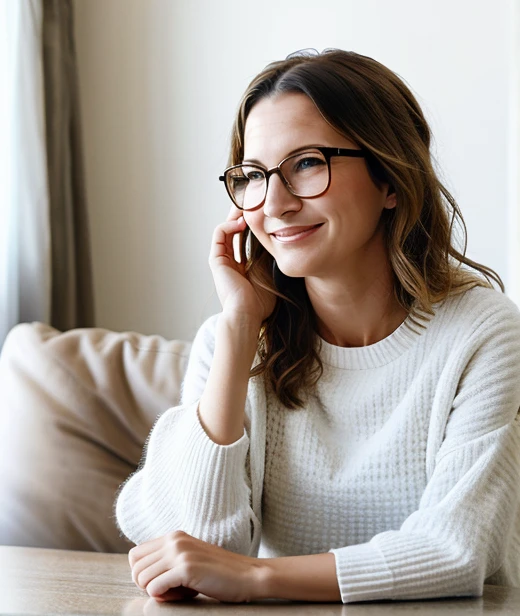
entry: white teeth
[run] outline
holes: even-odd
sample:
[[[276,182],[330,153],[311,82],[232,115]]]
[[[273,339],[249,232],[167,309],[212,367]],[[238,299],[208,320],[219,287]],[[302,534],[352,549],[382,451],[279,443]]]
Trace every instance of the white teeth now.
[[[302,228],[297,231],[290,233],[292,232],[277,232],[271,234],[275,236],[276,237],[292,237],[305,233],[318,227],[322,225],[317,224],[319,225],[315,225],[304,228]]]
[[[289,229],[285,230],[281,230],[277,233],[272,233],[271,235],[280,242],[288,243],[290,242],[297,241],[301,238],[306,237],[315,231],[323,225],[318,224],[317,225],[311,226],[305,228],[301,228],[297,231],[291,232],[293,233],[288,233]]]

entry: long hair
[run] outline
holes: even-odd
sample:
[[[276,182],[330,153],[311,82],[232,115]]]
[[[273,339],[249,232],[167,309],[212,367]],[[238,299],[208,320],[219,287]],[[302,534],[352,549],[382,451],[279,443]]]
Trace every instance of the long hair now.
[[[284,93],[303,93],[311,99],[326,122],[364,150],[368,172],[376,185],[387,183],[396,195],[397,207],[382,212],[385,242],[394,276],[394,291],[399,304],[419,320],[433,314],[433,304],[475,286],[491,286],[494,281],[503,292],[503,283],[495,271],[466,257],[466,228],[458,204],[440,181],[433,167],[430,151],[431,132],[420,107],[410,90],[396,74],[375,60],[352,52],[328,50],[318,55],[299,54],[269,65],[251,82],[240,103],[231,137],[230,165],[242,163],[244,151],[244,131],[247,118],[254,105],[263,98]],[[275,310],[264,323],[260,333],[258,351],[260,362],[252,368],[251,375],[263,374],[282,404],[289,408],[300,407],[322,373],[314,312],[306,291],[304,279],[287,277],[280,272],[271,256],[247,228],[242,235],[240,249],[242,262],[246,263],[246,275],[254,283],[277,294]]]

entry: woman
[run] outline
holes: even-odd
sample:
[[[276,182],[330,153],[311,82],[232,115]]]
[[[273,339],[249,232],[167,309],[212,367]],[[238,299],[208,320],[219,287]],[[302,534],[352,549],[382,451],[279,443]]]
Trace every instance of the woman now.
[[[205,322],[195,339],[179,407],[167,411],[155,425],[148,443],[144,465],[123,487],[117,502],[117,519],[123,533],[138,545],[129,554],[134,582],[158,600],[175,600],[201,593],[226,601],[247,601],[268,597],[315,601],[356,601],[482,594],[483,582],[520,585],[519,517],[520,441],[516,419],[520,404],[520,316],[514,304],[490,284],[503,285],[495,272],[466,258],[452,238],[454,223],[463,222],[455,201],[439,181],[430,162],[430,130],[413,95],[396,75],[374,60],[349,52],[333,50],[316,55],[300,54],[268,66],[250,85],[240,105],[232,137],[231,164],[222,177],[234,205],[230,216],[214,233],[209,261],[223,312]],[[240,262],[234,258],[233,237],[240,236]]]

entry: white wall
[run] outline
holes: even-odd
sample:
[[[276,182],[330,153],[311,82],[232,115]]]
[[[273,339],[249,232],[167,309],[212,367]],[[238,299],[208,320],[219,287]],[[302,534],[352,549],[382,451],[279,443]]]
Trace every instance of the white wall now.
[[[507,243],[509,259],[508,266],[508,293],[520,306],[520,0],[513,0],[512,16],[510,26],[510,86],[508,127],[509,137],[508,166],[508,181],[509,185],[508,204],[508,230]]]
[[[514,0],[331,0],[265,0],[261,3],[226,0],[75,0],[77,42],[86,154],[87,185],[91,219],[97,318],[98,325],[113,329],[128,329],[190,339],[203,319],[218,308],[206,259],[212,230],[226,215],[230,205],[218,178],[226,163],[229,132],[237,103],[249,80],[266,64],[300,48],[340,47],[372,56],[400,74],[414,90],[430,119],[436,139],[435,148],[447,184],[460,202],[469,230],[469,255],[495,268],[510,284],[516,262],[511,258],[514,235],[508,231],[509,210],[518,196],[511,163],[518,141],[511,136],[513,90]]]

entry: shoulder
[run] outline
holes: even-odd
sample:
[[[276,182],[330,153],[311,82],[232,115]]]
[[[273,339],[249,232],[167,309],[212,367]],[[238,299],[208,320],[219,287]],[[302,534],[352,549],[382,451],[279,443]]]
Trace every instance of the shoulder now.
[[[455,374],[463,370],[465,365],[474,367],[477,363],[488,366],[504,360],[512,370],[520,374],[520,312],[516,304],[504,294],[494,289],[482,287],[475,287],[461,293],[453,294],[441,303],[434,305],[434,315],[427,326],[423,341],[429,356],[435,357],[445,366],[449,365]]]
[[[518,306],[508,297],[495,289],[484,287],[475,287],[464,292],[450,296],[443,302],[435,306],[435,316],[434,321],[438,321],[448,331],[452,330],[462,331],[467,335],[473,332],[492,329],[496,331],[508,331],[513,338],[520,337],[520,312]]]
[[[497,311],[509,313],[516,316],[516,318],[520,318],[520,312],[518,306],[505,294],[493,288],[477,286],[461,294],[463,305],[470,307],[470,306],[482,312],[493,312]]]

